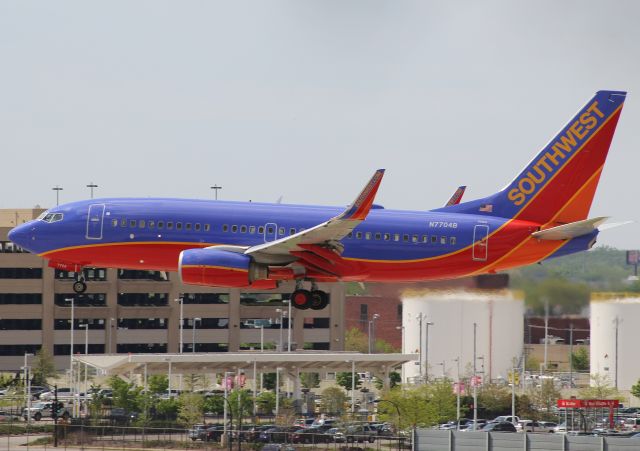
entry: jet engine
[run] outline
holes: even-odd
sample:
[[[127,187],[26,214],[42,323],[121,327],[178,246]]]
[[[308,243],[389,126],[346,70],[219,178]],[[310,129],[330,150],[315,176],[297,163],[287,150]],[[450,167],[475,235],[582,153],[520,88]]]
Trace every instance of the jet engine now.
[[[179,270],[183,282],[188,284],[234,288],[247,287],[260,284],[253,284],[257,281],[265,281],[268,277],[268,270],[267,266],[256,263],[247,255],[224,250],[208,249],[189,249],[181,252],[179,259]],[[270,281],[275,286],[275,281]]]

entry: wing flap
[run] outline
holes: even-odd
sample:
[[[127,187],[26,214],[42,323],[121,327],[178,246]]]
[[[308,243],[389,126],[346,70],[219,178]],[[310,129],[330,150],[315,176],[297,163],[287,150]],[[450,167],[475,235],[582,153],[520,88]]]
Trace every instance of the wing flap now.
[[[596,217],[598,218],[589,219],[570,223],[532,233],[532,236],[541,240],[563,240],[570,239],[589,234],[595,230],[609,218],[607,217]]]

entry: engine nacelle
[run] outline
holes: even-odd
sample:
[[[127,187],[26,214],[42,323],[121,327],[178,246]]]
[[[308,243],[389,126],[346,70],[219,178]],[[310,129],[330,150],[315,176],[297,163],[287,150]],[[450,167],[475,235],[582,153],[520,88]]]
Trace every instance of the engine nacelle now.
[[[179,270],[183,282],[188,284],[235,288],[251,286],[253,282],[268,279],[268,268],[264,265],[257,264],[249,256],[224,250],[208,249],[190,249],[181,252],[179,260]]]

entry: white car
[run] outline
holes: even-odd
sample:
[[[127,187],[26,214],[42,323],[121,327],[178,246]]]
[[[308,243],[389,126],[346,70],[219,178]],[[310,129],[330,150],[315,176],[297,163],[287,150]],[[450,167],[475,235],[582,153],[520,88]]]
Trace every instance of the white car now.
[[[541,421],[529,420],[520,420],[516,426],[516,429],[520,432],[546,432],[544,433],[554,432],[554,429],[557,425],[557,423]]]

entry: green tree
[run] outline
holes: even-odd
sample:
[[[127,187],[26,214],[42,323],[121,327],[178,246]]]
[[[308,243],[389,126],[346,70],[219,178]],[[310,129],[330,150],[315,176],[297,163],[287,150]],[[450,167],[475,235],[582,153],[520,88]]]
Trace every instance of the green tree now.
[[[274,390],[276,387],[276,382],[277,378],[276,373],[264,373],[263,376],[263,389],[268,390]]]
[[[611,384],[611,382],[607,375],[593,374],[591,377],[591,385],[580,390],[579,393],[580,398],[585,399],[613,399],[624,400],[625,397],[614,387]]]
[[[345,413],[345,404],[347,400],[346,393],[345,395],[344,391],[337,387],[329,387],[322,391],[321,396],[321,404],[323,411],[329,414],[335,415],[339,416]]]
[[[251,392],[247,389],[234,389],[228,396],[229,406],[231,410],[233,417],[237,422],[239,427],[240,427],[242,419],[252,415],[253,407],[253,398]]]
[[[571,354],[572,363],[574,370],[581,371],[585,371],[590,369],[590,358],[589,353],[586,347],[581,347]]]
[[[357,327],[352,327],[345,332],[345,351],[352,351],[364,353],[368,353],[368,336]]]
[[[355,389],[360,388],[362,382],[359,377],[358,373],[346,372],[340,372],[336,374],[336,383],[343,388],[349,392],[352,388],[352,374],[355,378]]]
[[[260,413],[269,415],[272,414],[275,409],[276,399],[275,393],[271,391],[263,391],[257,396],[256,400]]]
[[[167,393],[168,387],[168,377],[165,375],[152,375],[148,377],[147,385],[150,393],[158,395],[158,394],[162,394]]]
[[[142,387],[136,387],[134,383],[128,383],[118,376],[113,376],[108,380],[109,385],[113,391],[113,406],[123,408],[128,411],[133,412],[141,412],[143,407],[141,394],[143,389]]]
[[[154,407],[157,415],[162,418],[168,421],[177,419],[178,414],[180,406],[180,401],[176,398],[171,398],[167,399],[160,399],[156,402]]]
[[[480,389],[478,393],[478,407],[483,410],[483,416],[489,418],[501,415],[511,411],[511,390],[507,387],[495,384],[485,384]]]
[[[300,380],[302,387],[310,389],[319,387],[320,381],[319,373],[309,373],[305,372],[300,374]]]
[[[32,385],[41,385],[47,382],[47,378],[57,378],[58,376],[55,368],[55,364],[53,358],[45,348],[42,348],[36,352],[32,365],[32,378],[33,376]]]
[[[533,404],[538,414],[536,419],[551,419],[553,410],[553,407],[557,405],[557,401],[561,396],[560,391],[556,388],[553,380],[549,379],[543,379],[539,387],[533,388],[529,393]]]
[[[446,379],[440,379],[428,385],[427,398],[427,414],[429,424],[440,424],[455,418],[457,414],[456,409],[456,396],[453,392],[452,388],[451,381]]]
[[[392,389],[401,383],[401,377],[400,373],[394,371],[389,374],[389,388]],[[378,377],[375,377],[373,382],[376,389],[380,390],[384,390],[384,380]]]
[[[203,409],[204,401],[202,395],[191,392],[183,393],[178,397],[178,422],[187,427],[197,423],[201,421],[203,414]]]
[[[632,386],[630,391],[633,396],[640,399],[640,378],[637,383]]]

